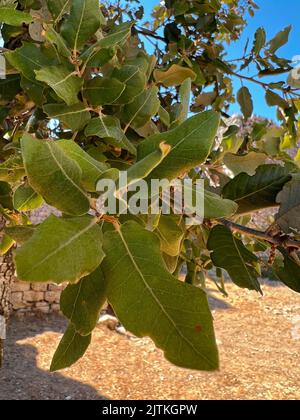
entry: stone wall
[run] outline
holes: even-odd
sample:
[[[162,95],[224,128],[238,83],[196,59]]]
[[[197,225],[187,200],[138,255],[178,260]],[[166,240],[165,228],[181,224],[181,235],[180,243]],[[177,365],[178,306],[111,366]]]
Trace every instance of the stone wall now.
[[[44,313],[59,312],[60,308],[59,303],[60,299],[60,295],[64,287],[51,284],[32,284],[20,282],[16,279],[12,286],[11,299],[12,309],[20,315],[30,313],[38,313],[36,312]]]

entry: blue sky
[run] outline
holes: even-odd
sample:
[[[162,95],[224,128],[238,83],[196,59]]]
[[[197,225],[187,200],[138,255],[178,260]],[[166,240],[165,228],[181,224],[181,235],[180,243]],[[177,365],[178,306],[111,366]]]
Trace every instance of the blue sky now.
[[[295,55],[300,55],[300,0],[256,0],[256,3],[260,6],[260,10],[256,12],[255,18],[248,18],[249,24],[245,31],[241,41],[230,47],[228,51],[231,58],[237,58],[242,56],[243,49],[248,37],[251,41],[255,32],[258,27],[263,26],[267,33],[269,40],[280,30],[291,24],[293,25],[292,31],[289,44],[281,49],[279,55],[283,57],[292,59]],[[271,118],[275,118],[275,108],[270,108],[265,104],[264,93],[261,88],[250,83],[248,86],[253,94],[256,114]],[[157,0],[143,0],[141,2],[144,6],[148,16],[153,6],[160,2]],[[235,85],[238,90],[240,83],[237,79]],[[284,80],[284,76],[276,80]],[[231,111],[238,111],[237,107]],[[253,72],[248,75],[254,76]]]

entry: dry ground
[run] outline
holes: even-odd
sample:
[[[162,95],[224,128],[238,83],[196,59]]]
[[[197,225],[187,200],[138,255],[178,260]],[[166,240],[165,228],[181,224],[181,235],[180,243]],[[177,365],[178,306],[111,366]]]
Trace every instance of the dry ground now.
[[[261,298],[256,294],[230,287],[230,297],[225,303],[215,300],[213,304],[216,330],[220,348],[221,364],[220,372],[209,374],[180,369],[170,365],[148,339],[138,339],[113,332],[103,325],[97,327],[93,339],[93,343],[84,359],[71,368],[56,374],[50,374],[48,370],[51,358],[66,323],[62,318],[55,316],[12,321],[6,347],[6,359],[4,368],[0,373],[0,399],[98,399],[102,398],[119,399],[300,399],[300,325],[298,332],[296,321],[300,319],[300,296],[281,287],[264,286],[265,297]]]

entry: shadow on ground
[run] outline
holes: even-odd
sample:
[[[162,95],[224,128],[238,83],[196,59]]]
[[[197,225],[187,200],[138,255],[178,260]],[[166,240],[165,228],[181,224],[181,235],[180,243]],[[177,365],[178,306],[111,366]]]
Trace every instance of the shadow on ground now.
[[[8,338],[5,344],[5,356],[4,365],[0,372],[0,400],[62,400],[66,399],[79,400],[95,400],[106,399],[90,386],[65,377],[59,373],[51,373],[37,367],[37,359],[38,353],[36,348],[30,345],[21,343],[22,340],[37,336],[48,331],[60,333],[64,332],[66,326],[65,322],[61,317],[55,316],[49,317],[41,317],[34,322],[33,318],[21,320],[14,319],[10,324],[8,331]]]

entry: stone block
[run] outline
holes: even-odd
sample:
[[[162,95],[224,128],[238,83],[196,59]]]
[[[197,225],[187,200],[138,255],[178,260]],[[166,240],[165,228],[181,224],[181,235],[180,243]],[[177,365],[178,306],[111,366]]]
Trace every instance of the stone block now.
[[[58,303],[60,302],[60,298],[61,292],[59,291],[49,291],[45,293],[45,301],[46,301],[50,303]]]
[[[30,289],[30,283],[20,282],[14,282],[12,286],[12,291],[15,292],[22,292],[29,291]]]
[[[43,301],[44,299],[44,294],[43,292],[29,291],[28,292],[24,292],[24,300],[27,302],[36,302]]]

